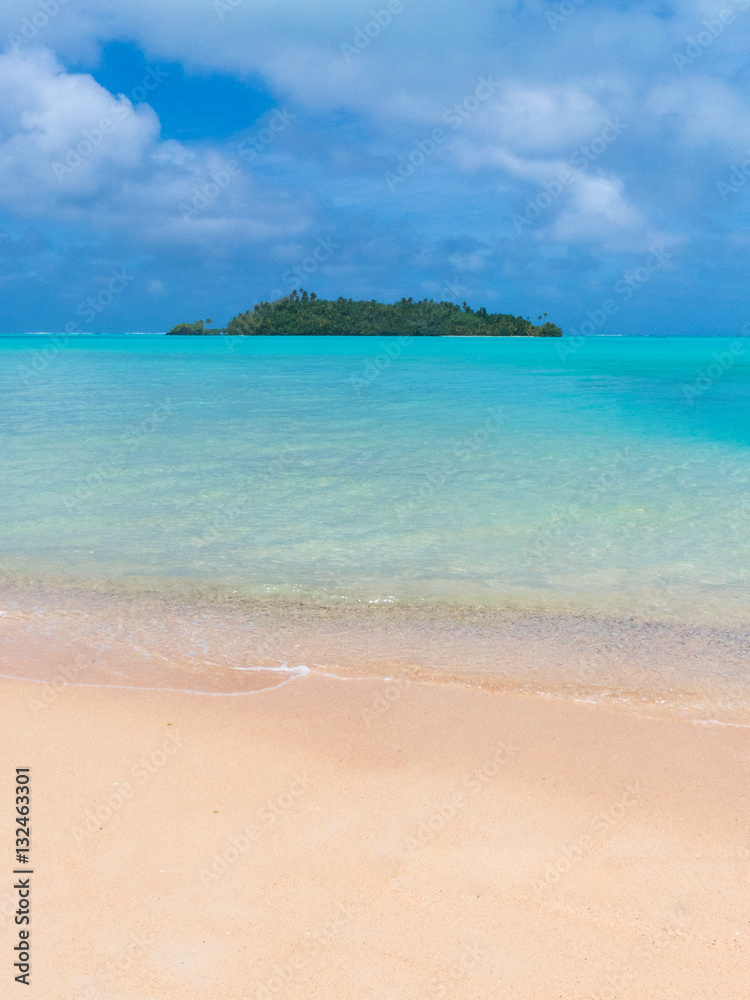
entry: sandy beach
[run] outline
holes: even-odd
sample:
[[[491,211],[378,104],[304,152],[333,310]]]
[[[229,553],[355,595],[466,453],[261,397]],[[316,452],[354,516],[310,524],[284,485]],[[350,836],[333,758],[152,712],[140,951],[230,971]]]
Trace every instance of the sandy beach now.
[[[0,741],[6,765],[32,768],[33,996],[55,999],[222,1000],[306,997],[598,998],[746,997],[750,939],[749,729],[658,718],[596,705],[423,682],[328,677],[313,673],[276,688],[231,696],[60,685],[42,702],[40,683],[3,679]],[[8,877],[0,908],[6,956],[16,941]],[[10,841],[11,791],[0,829]]]
[[[674,1000],[750,1000],[750,306],[750,90],[750,4],[589,2],[254,2],[242,0],[21,0],[0,4],[0,646],[0,956],[0,1000]]]

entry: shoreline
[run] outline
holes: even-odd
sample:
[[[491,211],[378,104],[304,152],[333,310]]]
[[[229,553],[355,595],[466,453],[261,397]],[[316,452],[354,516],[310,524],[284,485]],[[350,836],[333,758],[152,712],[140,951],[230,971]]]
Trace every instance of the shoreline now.
[[[275,687],[282,675],[314,674],[358,678],[393,678],[610,705],[659,715],[750,724],[749,636],[746,629],[572,615],[557,615],[488,608],[460,608],[444,605],[401,607],[398,603],[358,606],[220,597],[190,600],[186,595],[92,593],[71,588],[54,590],[4,585],[0,592],[0,676],[43,682],[52,687],[72,684],[233,694]]]
[[[344,996],[368,1000],[377,981],[396,995],[431,998],[447,993],[459,1000],[512,996],[525,1000],[545,996],[669,1000],[679,994],[745,1000],[750,914],[746,889],[750,851],[748,735],[740,730],[673,719],[648,719],[593,705],[430,683],[362,679],[355,685],[313,674],[244,699],[69,686],[36,713],[29,705],[38,685],[3,679],[1,746],[7,758],[31,767],[35,838],[32,985],[51,1000],[103,1000],[114,993],[144,1000],[260,1000]],[[0,925],[9,941],[14,932],[10,892],[0,893]]]
[[[382,684],[394,690],[408,684],[473,692],[481,692],[489,696],[527,699],[530,706],[535,702],[560,702],[572,705],[583,705],[654,722],[662,721],[683,723],[696,727],[727,727],[735,729],[750,729],[750,715],[743,713],[731,719],[708,718],[677,711],[672,708],[646,702],[635,705],[621,700],[587,699],[555,692],[521,688],[482,687],[463,682],[458,679],[389,677],[378,675],[344,675],[303,668],[289,668],[289,676],[275,683],[261,683],[255,688],[239,690],[207,690],[195,688],[173,688],[161,686],[116,684],[103,681],[89,683],[62,678],[59,674],[49,679],[0,674],[0,681],[37,686],[42,692],[38,698],[30,694],[27,700],[33,713],[41,712],[67,690],[88,689],[113,692],[154,693],[201,699],[251,699],[308,677],[343,683]],[[260,668],[252,668],[262,674],[269,674],[282,668]],[[379,700],[378,711],[385,710],[391,698]]]

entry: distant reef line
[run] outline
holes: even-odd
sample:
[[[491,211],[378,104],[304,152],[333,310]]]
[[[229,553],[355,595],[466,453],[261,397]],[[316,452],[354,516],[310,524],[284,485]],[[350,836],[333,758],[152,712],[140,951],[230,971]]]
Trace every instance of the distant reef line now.
[[[294,289],[291,294],[277,300],[260,302],[254,308],[235,316],[224,329],[210,327],[211,319],[179,324],[169,331],[169,335],[214,336],[220,335],[259,336],[329,335],[334,336],[526,336],[561,337],[562,329],[546,320],[546,313],[538,318],[539,325],[534,325],[529,318],[499,313],[490,313],[484,308],[474,310],[465,303],[460,306],[452,302],[438,302],[428,299],[417,301],[407,297],[391,304],[342,298],[331,300],[318,298],[316,294]]]

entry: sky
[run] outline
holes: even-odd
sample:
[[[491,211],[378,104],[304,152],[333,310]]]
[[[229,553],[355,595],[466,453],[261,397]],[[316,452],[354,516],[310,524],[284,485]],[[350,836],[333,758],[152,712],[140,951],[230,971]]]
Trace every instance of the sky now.
[[[356,0],[98,0],[16,0],[0,8],[0,332],[159,332],[199,317],[220,325],[253,305],[302,287],[323,297],[445,299],[535,319],[545,313],[568,334],[740,336],[750,317],[750,0],[627,3],[592,0],[387,0],[373,4]]]

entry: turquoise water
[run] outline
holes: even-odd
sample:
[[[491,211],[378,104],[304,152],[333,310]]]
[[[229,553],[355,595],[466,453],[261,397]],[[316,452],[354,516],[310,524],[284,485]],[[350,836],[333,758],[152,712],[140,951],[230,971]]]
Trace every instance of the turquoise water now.
[[[428,601],[721,622],[746,619],[750,596],[750,340],[590,338],[575,350],[563,340],[370,339],[348,338],[178,338],[134,336],[0,338],[0,378],[3,487],[0,497],[0,559],[6,580],[73,581],[93,587],[226,587],[228,593],[282,594],[350,601]]]

